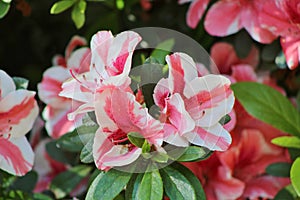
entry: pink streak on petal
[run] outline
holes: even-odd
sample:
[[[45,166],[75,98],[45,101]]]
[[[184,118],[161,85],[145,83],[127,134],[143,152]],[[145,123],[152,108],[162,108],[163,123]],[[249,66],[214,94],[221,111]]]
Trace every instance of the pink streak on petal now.
[[[65,51],[65,58],[68,59],[75,48],[79,46],[83,46],[87,44],[86,40],[82,37],[76,35],[72,37]]]
[[[19,147],[12,143],[8,140],[1,137],[0,138],[0,153],[6,161],[8,163],[13,166],[14,172],[15,174],[21,176],[19,175],[24,175],[29,171],[31,170],[32,166],[32,164],[25,160],[25,159],[22,155],[21,149]],[[0,163],[0,169],[1,167],[1,161]]]

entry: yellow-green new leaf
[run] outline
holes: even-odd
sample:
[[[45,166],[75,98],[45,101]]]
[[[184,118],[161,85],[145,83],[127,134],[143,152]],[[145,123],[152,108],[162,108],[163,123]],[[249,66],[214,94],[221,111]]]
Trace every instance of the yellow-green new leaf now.
[[[296,159],[293,164],[291,168],[290,174],[291,180],[291,182],[298,196],[300,197],[300,157]]]
[[[283,147],[290,148],[296,148],[300,149],[300,138],[295,136],[281,136],[283,137],[278,137],[273,139],[271,142],[276,145]]]
[[[72,19],[75,24],[77,29],[81,28],[84,25],[85,21],[85,13],[87,2],[86,4],[85,0],[79,0],[81,1],[77,2],[73,8],[71,15]]]
[[[50,11],[51,14],[58,14],[66,10],[72,6],[75,2],[75,0],[61,0],[63,1],[56,2],[52,7]]]

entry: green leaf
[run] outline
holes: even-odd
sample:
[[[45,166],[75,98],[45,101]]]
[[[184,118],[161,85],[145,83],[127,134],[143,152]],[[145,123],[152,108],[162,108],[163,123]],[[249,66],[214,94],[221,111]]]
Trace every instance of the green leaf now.
[[[299,156],[300,158],[300,153],[299,149],[293,148],[288,148],[288,151],[290,155],[292,161],[293,159],[293,161],[296,160]]]
[[[273,138],[271,142],[276,145],[283,147],[290,148],[296,148],[300,149],[300,139],[299,137],[291,136],[280,136],[282,137]]]
[[[44,194],[38,193],[34,193],[33,195],[33,199],[36,200],[54,200],[52,198]]]
[[[281,177],[289,177],[290,173],[291,165],[290,163],[277,162],[279,163],[273,163],[268,166],[267,165],[266,172],[266,173],[272,175],[272,176]]]
[[[169,159],[169,155],[165,153],[161,152],[155,152],[153,153],[152,154],[152,160],[153,160],[160,163],[167,163],[168,159]]]
[[[76,154],[74,153],[66,152],[61,149],[56,145],[56,141],[51,141],[46,144],[46,150],[50,157],[59,162],[67,164],[74,164],[76,158]]]
[[[145,174],[138,174],[134,184],[135,186],[132,196],[131,200],[155,200],[162,199],[163,195],[163,185],[161,177],[159,173],[160,172],[156,170],[156,171],[144,173]]]
[[[296,98],[296,102],[298,111],[300,112],[300,91],[298,91]]]
[[[280,93],[274,89],[268,86],[259,83],[251,82],[242,82],[231,85],[235,95],[240,102],[249,114],[263,121],[284,132],[300,136],[300,115],[299,113],[290,102],[289,100]]]
[[[51,8],[50,13],[53,14],[58,14],[66,10],[72,6],[73,6],[76,1],[77,0],[61,0],[63,1],[56,2]]]
[[[299,171],[300,167],[300,158],[297,158],[292,165],[290,173],[291,182],[298,196],[300,196],[300,169]]]
[[[171,166],[178,170],[179,170],[191,184],[195,190],[196,194],[197,200],[206,200],[206,196],[202,186],[198,178],[187,168],[179,163],[175,162]]]
[[[166,40],[157,45],[154,51],[152,52],[150,57],[154,58],[161,64],[165,64],[165,58],[171,51],[174,46],[175,42],[175,40],[171,38],[171,39]]]
[[[230,122],[231,120],[230,114],[229,116],[228,114],[226,115],[219,120],[219,123],[222,125],[224,125]]]
[[[131,200],[136,199],[137,189],[138,189],[140,184],[143,177],[138,174],[133,174],[131,178],[126,187],[125,194],[125,199],[127,200]]]
[[[72,191],[84,178],[88,175],[92,168],[88,166],[84,165],[80,165],[72,168],[67,171],[61,173],[53,179],[50,186],[50,190],[54,193],[56,198],[62,198],[64,197]]]
[[[85,0],[81,0],[77,2],[73,8],[71,15],[72,19],[75,24],[77,29],[81,28],[84,25],[85,21],[85,16],[86,4]]]
[[[17,91],[19,89],[27,89],[29,81],[27,79],[19,77],[14,77],[12,78],[16,86]]]
[[[183,154],[177,159],[176,160],[180,162],[189,162],[198,160],[207,155],[207,153],[203,148],[196,146],[191,146],[187,147]]]
[[[15,180],[11,187],[12,189],[17,190],[21,190],[25,192],[32,192],[36,185],[38,177],[37,173],[34,171],[29,171],[25,176],[19,177]]]
[[[160,172],[163,182],[164,190],[168,197],[172,200],[183,199],[196,200],[196,194],[195,190],[187,178],[183,175],[181,171],[173,168],[171,166],[167,166],[167,167],[161,169]]]
[[[98,128],[97,126],[87,126],[83,125],[83,126],[76,128],[75,130],[64,135],[57,140],[57,145],[61,148],[68,151],[73,152],[80,152],[86,143],[87,143],[91,140],[93,140],[94,136],[95,133]]]
[[[94,162],[93,153],[93,140],[92,140],[86,144],[83,148],[80,154],[80,158],[81,162],[86,163],[90,163]]]
[[[127,134],[127,136],[130,142],[136,146],[137,147],[142,148],[145,141],[145,140],[142,135],[137,132],[131,132]]]
[[[125,5],[124,0],[116,0],[116,6],[119,10],[123,10],[124,8],[124,3]]]
[[[150,152],[151,148],[151,146],[146,139],[145,141],[144,139],[144,142],[142,146],[142,153],[145,153]]]
[[[132,174],[120,171],[118,171],[114,169],[110,169],[107,173],[103,173],[99,174],[95,180],[93,182],[88,191],[86,198],[86,200],[99,200],[97,199],[106,200],[111,200],[115,198],[124,188],[130,179],[132,175]]]
[[[10,8],[10,4],[8,3],[6,3],[2,1],[0,1],[0,19],[2,19],[8,12]]]
[[[282,189],[278,192],[274,198],[274,200],[294,200],[293,196],[292,195],[289,191],[284,188]]]

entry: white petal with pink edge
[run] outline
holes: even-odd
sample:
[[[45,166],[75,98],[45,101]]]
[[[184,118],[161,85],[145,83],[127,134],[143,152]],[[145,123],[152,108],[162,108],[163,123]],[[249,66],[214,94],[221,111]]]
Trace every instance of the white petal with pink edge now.
[[[4,97],[11,92],[16,90],[16,87],[13,80],[7,73],[2,70],[0,70],[0,100]]]
[[[39,109],[36,101],[34,98],[35,94],[36,93],[21,89],[10,93],[4,98],[0,102],[0,117],[1,125],[5,124],[10,127],[9,133],[14,137],[19,137],[25,135],[32,127],[34,122],[38,115]]]
[[[67,61],[67,67],[70,69],[74,70],[78,73],[80,73],[88,71],[90,66],[91,56],[91,52],[89,48],[80,48],[72,53],[70,57]]]
[[[216,124],[216,125],[206,128],[197,127],[191,132],[184,135],[192,144],[194,144],[205,147],[211,150],[216,151],[223,151],[227,150],[230,145],[232,141],[232,139],[230,133],[223,128],[220,124]]]
[[[169,85],[168,83],[168,79],[162,78],[157,84],[154,90],[153,98],[156,105],[163,109],[166,107],[166,101],[170,93]]]
[[[183,91],[187,82],[189,82],[198,76],[197,68],[195,63],[191,57],[184,53],[175,53],[171,55],[166,57],[166,60],[169,67],[169,74],[168,78],[170,91],[175,92],[173,93],[178,93],[182,94]]]
[[[31,170],[33,165],[34,159],[34,154],[32,150],[30,145],[25,136],[21,136],[23,137],[15,138],[11,137],[10,139],[0,138],[0,168],[10,173],[18,176],[22,176],[24,175]]]

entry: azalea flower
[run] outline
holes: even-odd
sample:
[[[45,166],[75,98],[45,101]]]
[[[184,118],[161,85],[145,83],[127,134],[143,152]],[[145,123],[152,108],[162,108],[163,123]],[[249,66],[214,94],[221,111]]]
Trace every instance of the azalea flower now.
[[[163,140],[163,128],[161,123],[148,114],[148,110],[139,103],[132,92],[128,92],[114,87],[110,87],[97,92],[95,96],[95,112],[98,124],[100,126],[95,135],[93,149],[93,156],[97,167],[102,170],[107,170],[112,167],[117,166],[122,166],[127,165],[133,162],[142,154],[142,150],[140,147],[136,146],[129,141],[128,136],[129,133],[137,133],[147,141],[152,146],[153,144],[155,148],[159,148],[162,144]]]
[[[65,57],[60,55],[56,55],[53,60],[53,66],[44,72],[42,82],[38,84],[38,91],[39,97],[43,102],[47,104],[43,112],[43,116],[46,121],[46,129],[49,135],[54,138],[58,138],[64,134],[74,129],[73,122],[67,120],[67,114],[71,112],[72,106],[72,100],[62,97],[58,95],[62,90],[61,85],[62,87],[63,82],[71,78],[70,70],[80,73],[88,70],[90,59],[90,52],[89,48],[81,48],[77,50],[73,51],[77,46],[81,46],[86,44],[85,40],[78,36],[74,36],[66,48]]]
[[[36,92],[29,91],[22,89],[16,90],[16,87],[11,77],[0,69],[0,140],[0,168],[5,171],[14,175],[21,176],[25,174],[32,169],[34,157],[34,154],[30,145],[26,138],[25,134],[30,131],[38,114],[39,110],[36,100],[34,98]]]
[[[260,22],[263,24],[261,25],[267,28],[275,34],[282,37],[280,41],[286,58],[287,64],[290,69],[295,69],[299,65],[300,57],[300,13],[299,9],[300,3],[298,0],[284,0],[282,1],[275,1],[265,2],[263,7],[264,11],[260,15]]]
[[[86,113],[90,111],[94,111],[94,96],[97,90],[101,90],[101,87],[112,85],[124,88],[128,88],[130,84],[130,79],[128,75],[131,68],[131,61],[133,52],[136,46],[142,38],[137,33],[130,31],[123,32],[114,37],[110,31],[100,31],[92,37],[91,44],[91,59],[89,71],[85,73],[73,74],[73,78],[65,82],[62,86],[63,90],[60,92],[60,96],[68,98],[80,102],[78,108],[76,107],[70,115],[69,113],[69,119],[74,120],[76,116],[81,113]]]
[[[231,142],[231,136],[219,123],[220,119],[231,111],[234,103],[234,99],[233,92],[229,89],[230,81],[222,75],[210,75],[198,77],[197,67],[191,57],[183,53],[175,53],[166,58],[169,68],[169,75],[167,79],[162,79],[158,82],[154,92],[154,100],[156,104],[161,110],[161,121],[165,123],[165,141],[176,146],[188,146],[190,143],[206,147],[211,150],[216,150],[223,151],[227,149]]]
[[[245,28],[252,38],[257,41],[263,43],[269,43],[273,41],[276,37],[273,33],[264,27],[261,26],[258,16],[262,11],[262,4],[265,2],[261,0],[250,1],[240,0],[220,0],[214,3],[208,11],[204,23],[206,31],[210,34],[216,36],[227,36],[233,34],[237,32],[243,28]],[[187,23],[191,28],[195,28],[202,16],[210,0],[194,0],[191,5],[188,11],[187,16]],[[186,0],[182,0],[178,2],[189,2]]]
[[[289,184],[289,178],[283,178],[275,177],[265,174],[265,168],[272,163],[281,162],[286,162],[290,159],[286,158],[284,150],[273,145],[264,136],[265,133],[255,129],[244,129],[239,133],[239,137],[232,136],[235,143],[225,152],[217,152],[208,159],[204,161],[191,163],[182,163],[192,170],[202,183],[208,200],[237,199],[255,199],[260,197],[263,198],[273,199],[274,197],[280,189]]]

